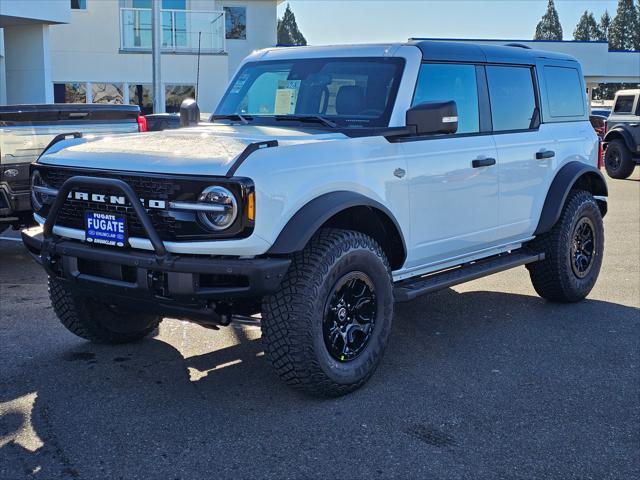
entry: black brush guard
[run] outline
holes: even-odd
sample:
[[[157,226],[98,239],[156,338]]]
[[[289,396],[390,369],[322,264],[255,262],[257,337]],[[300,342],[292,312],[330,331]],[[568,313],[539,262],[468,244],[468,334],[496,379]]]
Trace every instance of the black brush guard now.
[[[82,294],[135,309],[176,315],[180,318],[196,320],[206,318],[208,324],[221,320],[215,306],[222,303],[228,312],[236,305],[243,314],[243,299],[255,300],[277,290],[290,264],[289,258],[266,258],[240,259],[233,257],[213,257],[206,255],[179,255],[169,253],[132,187],[122,180],[82,176],[75,176],[66,180],[60,188],[41,231],[30,229],[22,231],[23,242],[48,273]],[[62,238],[53,233],[54,225],[63,205],[72,189],[82,186],[100,186],[119,190],[130,203],[153,247],[154,253],[100,247]]]

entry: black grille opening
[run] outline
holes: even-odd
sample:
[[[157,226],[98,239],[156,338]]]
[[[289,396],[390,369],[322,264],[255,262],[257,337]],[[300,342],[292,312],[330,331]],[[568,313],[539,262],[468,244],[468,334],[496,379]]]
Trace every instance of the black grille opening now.
[[[109,262],[101,262],[78,258],[77,263],[77,268],[80,273],[115,280],[123,281],[131,283],[135,283],[137,278],[136,268]]]
[[[241,288],[249,286],[249,282],[247,277],[238,275],[210,274],[201,274],[199,284],[201,288]]]

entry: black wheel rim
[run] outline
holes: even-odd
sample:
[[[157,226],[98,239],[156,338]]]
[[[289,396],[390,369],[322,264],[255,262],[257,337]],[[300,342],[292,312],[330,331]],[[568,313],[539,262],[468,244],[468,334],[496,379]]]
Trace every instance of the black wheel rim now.
[[[611,148],[608,156],[607,157],[607,161],[608,165],[612,170],[616,170],[620,167],[621,161],[621,156],[619,151],[615,148]]]
[[[589,218],[583,217],[577,223],[574,229],[573,239],[571,249],[571,261],[574,274],[579,278],[583,278],[588,275],[592,267],[595,255],[596,247],[595,229],[593,224]]]
[[[377,309],[375,290],[372,280],[364,273],[357,271],[346,275],[337,281],[330,293],[324,310],[323,331],[325,345],[330,355],[335,359],[341,362],[347,362],[356,359],[365,349],[371,337],[374,328]]]

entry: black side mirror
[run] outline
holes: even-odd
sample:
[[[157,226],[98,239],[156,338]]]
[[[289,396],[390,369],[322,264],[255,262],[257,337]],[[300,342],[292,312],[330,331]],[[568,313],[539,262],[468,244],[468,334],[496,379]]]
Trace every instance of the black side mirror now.
[[[415,131],[415,135],[438,134],[436,133],[447,134],[456,133],[458,128],[458,119],[457,106],[455,101],[448,101],[444,102],[427,102],[418,104],[406,111],[406,123],[407,127]]]
[[[200,118],[200,110],[195,100],[193,99],[186,99],[181,103],[180,110],[180,127],[186,127],[198,125]]]

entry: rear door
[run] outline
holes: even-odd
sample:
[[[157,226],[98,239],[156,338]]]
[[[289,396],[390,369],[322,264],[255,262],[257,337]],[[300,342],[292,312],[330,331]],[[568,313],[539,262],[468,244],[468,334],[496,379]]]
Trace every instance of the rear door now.
[[[500,191],[499,208],[500,238],[505,242],[520,240],[531,234],[535,229],[548,187],[553,177],[556,159],[555,151],[556,145],[550,129],[540,123],[540,109],[535,80],[534,66],[486,65],[486,71],[491,109],[493,132],[499,163],[499,179]]]
[[[498,169],[496,163],[496,151],[490,132],[485,132],[478,100],[484,96],[483,85],[479,84],[478,72],[483,68],[470,64],[447,64],[425,63],[421,67],[413,105],[425,102],[455,100],[458,110],[458,133],[449,135],[433,135],[415,138],[402,144],[408,167],[411,217],[411,247],[406,267],[430,266],[462,258],[495,242],[498,225]],[[474,166],[474,160],[483,160],[486,166]]]

